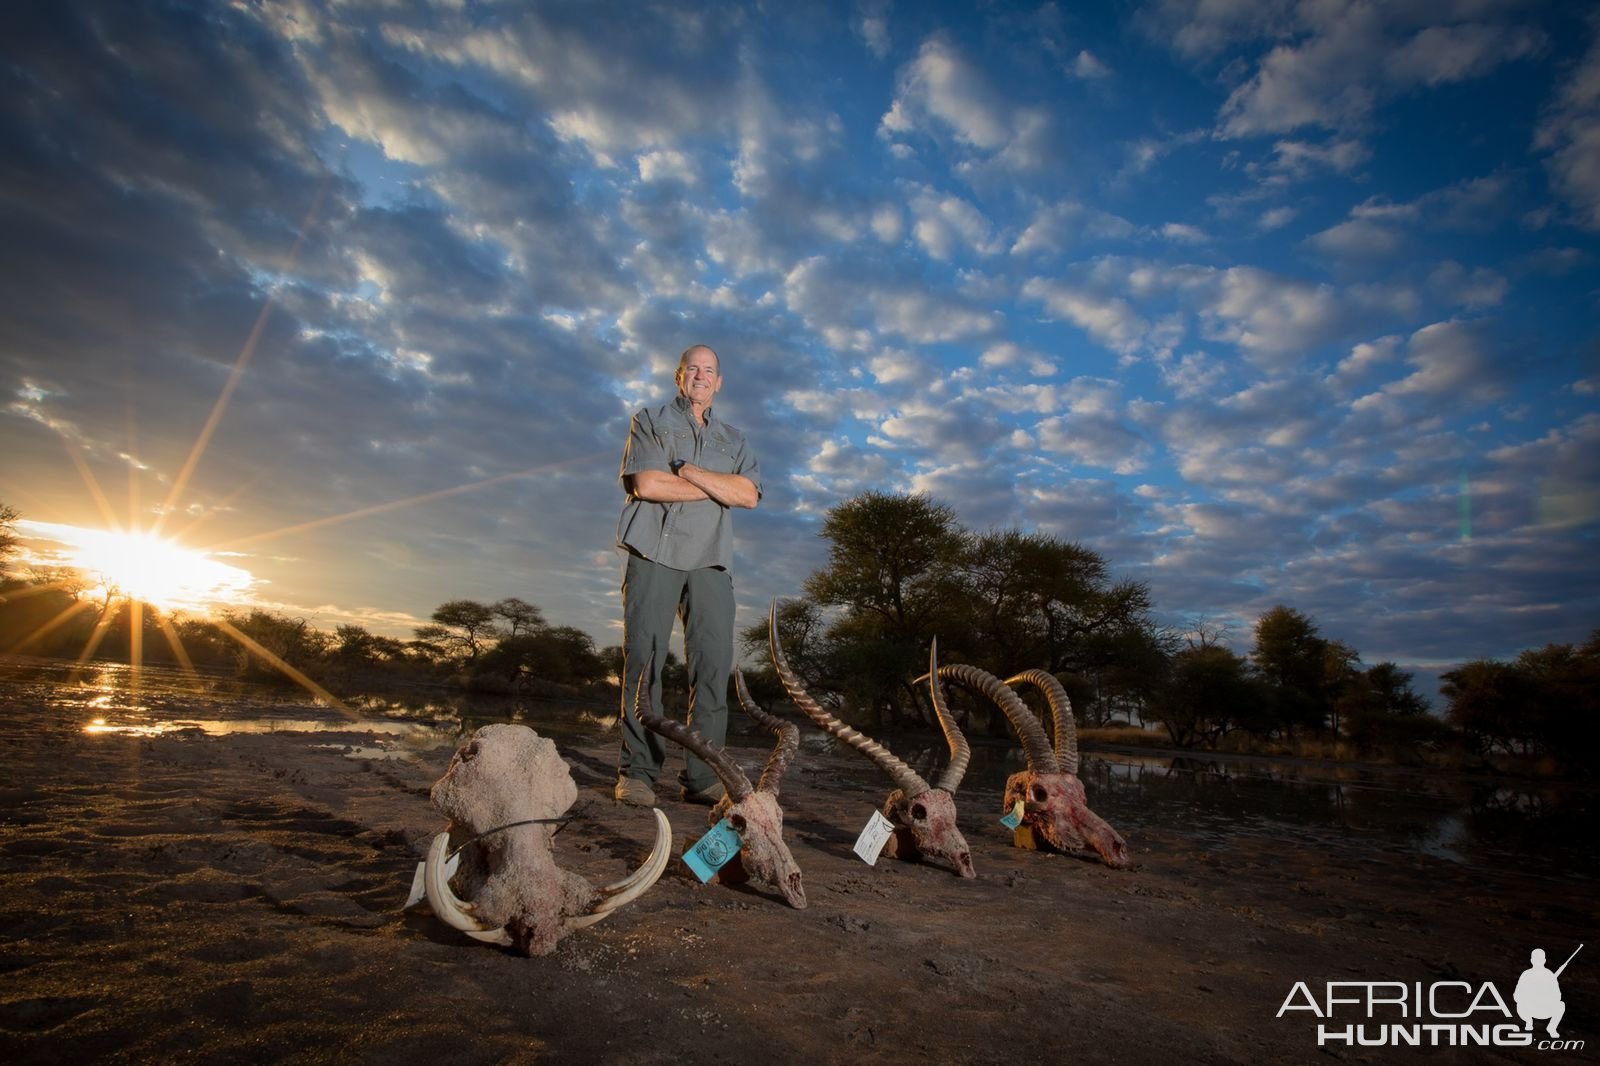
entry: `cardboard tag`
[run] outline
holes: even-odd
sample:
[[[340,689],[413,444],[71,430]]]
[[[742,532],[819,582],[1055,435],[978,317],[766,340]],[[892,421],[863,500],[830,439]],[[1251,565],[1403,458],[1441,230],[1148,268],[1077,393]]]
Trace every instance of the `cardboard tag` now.
[[[741,850],[742,840],[727,818],[723,818],[703,837],[682,856],[684,862],[702,883],[707,882]]]
[[[853,849],[856,854],[869,865],[874,865],[885,845],[893,833],[894,824],[879,811],[874,811],[871,818],[859,835]]]
[[[1009,829],[1015,830],[1021,824],[1025,808],[1024,800],[1019,798],[1010,812],[1000,818],[1000,823]]]
[[[410,893],[402,909],[409,909],[425,899],[425,876],[426,862],[418,862],[411,886]],[[445,867],[445,875],[447,880],[455,874],[460,862],[460,853],[448,857]]]

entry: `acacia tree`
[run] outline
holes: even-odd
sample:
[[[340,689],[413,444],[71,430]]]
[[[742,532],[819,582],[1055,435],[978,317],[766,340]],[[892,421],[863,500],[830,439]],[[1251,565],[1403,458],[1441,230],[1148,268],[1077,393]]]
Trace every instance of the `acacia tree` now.
[[[257,608],[242,618],[229,612],[223,612],[222,618],[231,626],[283,664],[297,668],[325,655],[331,642],[327,634],[310,626],[305,618],[294,618]],[[241,674],[281,680],[282,675],[276,661],[261,658],[253,649],[240,645],[235,652]]]
[[[789,599],[779,602],[777,610],[777,628],[786,661],[810,692],[839,688],[838,679],[830,675],[830,645],[827,635],[827,626],[817,605],[806,599]],[[770,647],[770,622],[764,619],[747,627],[739,634],[743,649],[760,664],[760,683],[753,677],[746,677],[754,692],[758,686],[773,691],[777,683]]]
[[[965,648],[975,661],[1002,677],[1028,668],[1041,668],[1072,681],[1093,699],[1074,702],[1091,720],[1106,719],[1118,704],[1141,706],[1162,673],[1175,641],[1153,621],[1149,586],[1132,580],[1113,584],[1105,558],[1087,547],[1042,533],[1027,533],[1013,529],[972,537],[961,561],[962,591],[972,638]]]
[[[1162,723],[1175,745],[1180,747],[1213,746],[1232,729],[1251,717],[1249,709],[1261,703],[1264,694],[1247,661],[1225,646],[1213,645],[1192,646],[1176,653],[1164,682],[1156,691],[1146,712],[1146,718]]]
[[[1446,741],[1448,730],[1443,721],[1429,714],[1429,702],[1412,687],[1412,674],[1402,670],[1393,662],[1384,661],[1355,676],[1340,692],[1339,702],[1348,736],[1360,748],[1366,750],[1387,747],[1398,753],[1411,753],[1422,747],[1439,745]]]
[[[1309,617],[1285,605],[1277,605],[1262,615],[1256,623],[1256,641],[1250,657],[1259,675],[1272,692],[1274,701],[1272,728],[1281,728],[1291,736],[1297,726],[1318,728],[1328,720],[1330,699],[1326,681],[1328,644]]]
[[[1526,753],[1532,750],[1535,737],[1532,712],[1537,708],[1531,680],[1513,664],[1478,658],[1441,675],[1441,693],[1448,703],[1447,719],[1460,730],[1469,749],[1479,753],[1487,753],[1498,748],[1510,752]]]
[[[578,685],[591,684],[604,679],[609,668],[588,634],[572,626],[542,627],[536,631],[505,637],[483,656],[481,667],[482,671],[502,675],[507,681],[518,682],[535,679],[561,685]]]
[[[828,565],[805,581],[806,594],[817,603],[875,617],[884,633],[917,639],[950,605],[950,574],[967,541],[950,508],[922,494],[910,495],[867,492],[829,510],[819,535],[831,542]]]
[[[1140,620],[1150,607],[1148,588],[1139,582],[1109,583],[1109,567],[1101,555],[1081,545],[1044,534],[1011,530],[974,537],[961,562],[967,590],[973,599],[985,652],[1002,671],[1039,665],[1053,672],[1073,668],[1075,656],[1082,659],[1080,642],[1088,635],[1114,631]]]
[[[1593,631],[1582,645],[1551,644],[1542,649],[1526,651],[1519,655],[1516,664],[1532,682],[1541,713],[1535,721],[1543,746],[1566,766],[1592,773],[1600,768],[1600,629]]]
[[[808,578],[804,585],[808,598],[819,606],[839,609],[828,630],[833,670],[841,685],[862,695],[880,712],[896,717],[921,704],[912,684],[932,637],[957,625],[962,615],[955,573],[967,540],[951,509],[925,496],[868,492],[830,509],[819,534],[831,542],[828,565]]]
[[[515,637],[545,628],[546,622],[540,608],[517,597],[508,597],[497,602],[490,607],[491,614],[505,621],[507,625],[506,636]]]
[[[467,665],[475,663],[486,642],[498,637],[498,631],[494,625],[496,614],[494,609],[477,601],[461,599],[448,601],[437,608],[431,615],[433,624],[415,628],[414,633],[418,642],[433,645],[451,655],[464,655]]]
[[[347,666],[368,667],[386,662],[393,663],[402,662],[406,659],[404,643],[394,638],[373,634],[364,627],[356,624],[342,624],[336,626],[330,653],[333,659]]]
[[[1592,772],[1600,763],[1600,636],[1598,629],[1582,645],[1554,644],[1522,652],[1513,663],[1476,659],[1442,676],[1441,692],[1448,702],[1447,718],[1462,731],[1469,747],[1478,752],[1504,751],[1517,754],[1547,753],[1569,768]]]
[[[6,560],[16,549],[18,541],[15,531],[15,524],[21,516],[12,508],[0,501],[0,579],[6,574]]]

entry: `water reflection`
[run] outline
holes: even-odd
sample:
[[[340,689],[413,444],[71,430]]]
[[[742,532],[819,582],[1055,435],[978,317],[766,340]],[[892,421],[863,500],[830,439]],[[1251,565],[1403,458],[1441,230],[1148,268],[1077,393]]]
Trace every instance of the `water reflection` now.
[[[588,736],[611,729],[618,719],[614,709],[599,711],[589,704],[464,693],[442,689],[395,694],[363,694],[342,699],[342,709],[292,687],[275,688],[217,675],[146,666],[135,673],[126,664],[0,659],[0,683],[10,698],[35,703],[67,718],[79,717],[86,733],[152,735],[192,731],[210,734],[357,732],[407,738],[414,743],[429,738],[438,746],[453,745],[482,725],[498,722],[522,722],[549,736]]]
[[[1457,863],[1588,878],[1600,873],[1594,829],[1597,788],[1573,783],[1514,782],[1408,769],[1342,765],[1309,760],[1106,751],[1085,753],[1081,770],[1092,808],[1131,839],[1144,829],[1174,833],[1219,848],[1243,838],[1308,841],[1352,862],[1423,854]],[[615,705],[464,694],[443,689],[404,695],[365,695],[344,700],[353,717],[296,689],[273,689],[222,677],[146,667],[136,676],[125,666],[0,659],[0,697],[94,734],[237,733],[366,733],[370,743],[338,746],[355,759],[382,759],[420,750],[453,747],[482,724],[517,721],[557,740],[592,740],[616,729]],[[963,818],[997,817],[1005,778],[1026,765],[1019,745],[978,739],[961,789]],[[815,783],[860,789],[875,806],[889,787],[887,777],[828,735],[802,723],[801,767],[807,753],[843,752]],[[930,782],[948,765],[948,747],[930,735],[879,738]],[[740,760],[761,765],[772,738],[736,714],[729,740]]]
[[[1576,783],[1511,782],[1409,768],[1364,766],[1260,757],[1099,751],[1085,752],[1080,770],[1092,809],[1129,837],[1146,828],[1170,831],[1217,846],[1242,838],[1306,841],[1353,862],[1420,853],[1455,863],[1513,868],[1538,875],[1592,877],[1600,875],[1600,850],[1594,845],[1597,788]],[[998,817],[1005,779],[1026,766],[1020,746],[973,743],[971,763],[961,787],[963,816],[991,811]],[[930,781],[948,764],[948,749],[940,743],[911,744],[892,738],[884,743]],[[806,736],[801,750],[834,751],[845,747],[830,737]]]

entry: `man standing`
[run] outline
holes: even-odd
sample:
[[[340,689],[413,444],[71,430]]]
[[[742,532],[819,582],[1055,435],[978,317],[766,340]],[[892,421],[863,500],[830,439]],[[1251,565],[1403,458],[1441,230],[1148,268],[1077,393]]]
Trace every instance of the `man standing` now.
[[[716,416],[711,405],[723,382],[718,355],[706,345],[693,345],[682,354],[676,376],[677,398],[663,406],[642,409],[633,416],[619,474],[627,497],[618,526],[617,543],[627,554],[622,592],[624,618],[622,696],[622,736],[615,796],[621,802],[648,807],[655,803],[654,782],[664,762],[665,740],[646,729],[631,712],[640,679],[648,668],[651,706],[661,709],[662,674],[674,617],[682,617],[690,694],[689,724],[719,747],[726,739],[728,682],[733,660],[734,604],[731,571],[733,550],[731,509],[756,507],[761,497],[759,464],[742,433]],[[725,792],[713,769],[687,751],[681,794],[686,801],[714,804]]]

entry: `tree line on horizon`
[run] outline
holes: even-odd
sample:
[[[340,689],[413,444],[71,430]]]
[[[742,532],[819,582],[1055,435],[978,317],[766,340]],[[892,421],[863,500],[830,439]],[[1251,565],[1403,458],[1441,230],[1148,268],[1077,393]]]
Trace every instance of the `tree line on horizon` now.
[[[1060,678],[1085,726],[1159,725],[1176,747],[1215,749],[1241,737],[1261,741],[1325,740],[1402,759],[1457,748],[1476,755],[1544,756],[1572,769],[1594,769],[1600,719],[1600,629],[1580,645],[1551,644],[1510,661],[1474,660],[1442,675],[1443,716],[1435,715],[1406,672],[1390,661],[1365,666],[1354,647],[1322,636],[1313,618],[1285,605],[1274,606],[1255,621],[1252,646],[1243,655],[1228,645],[1226,627],[1200,619],[1181,632],[1156,623],[1148,585],[1114,579],[1105,558],[1081,544],[1015,529],[975,533],[960,526],[952,509],[929,496],[868,491],[829,510],[818,533],[829,543],[828,559],[775,614],[786,657],[811,692],[864,730],[890,732],[934,723],[923,676],[935,638],[941,663],[969,663],[1002,677],[1041,668]],[[99,656],[191,665],[257,680],[282,678],[285,666],[329,684],[356,688],[394,682],[447,683],[475,691],[615,698],[622,649],[600,648],[579,628],[550,624],[536,605],[513,596],[489,604],[463,598],[440,604],[407,641],[351,624],[323,631],[302,620],[259,609],[196,618],[126,601],[83,575],[56,570],[24,576],[6,571],[17,513],[0,503],[0,651],[79,657],[89,647]],[[765,618],[740,633],[751,689],[764,704],[786,698],[772,666]],[[971,735],[1005,737],[1011,728],[996,709],[952,689],[951,699]],[[670,708],[686,703],[685,665],[669,654],[665,690]]]

